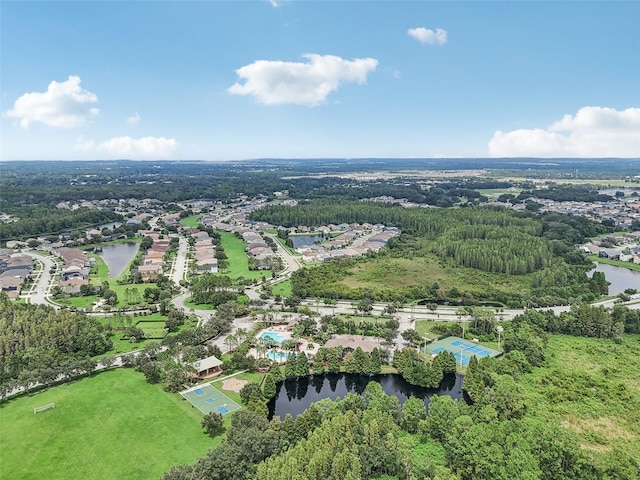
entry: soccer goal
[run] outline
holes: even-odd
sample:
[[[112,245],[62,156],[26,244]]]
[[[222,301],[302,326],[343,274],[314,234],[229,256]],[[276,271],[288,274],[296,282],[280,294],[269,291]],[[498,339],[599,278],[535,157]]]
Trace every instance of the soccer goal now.
[[[37,413],[51,408],[55,408],[55,403],[49,403],[49,404],[42,406],[38,407],[34,407],[34,414],[38,414]]]

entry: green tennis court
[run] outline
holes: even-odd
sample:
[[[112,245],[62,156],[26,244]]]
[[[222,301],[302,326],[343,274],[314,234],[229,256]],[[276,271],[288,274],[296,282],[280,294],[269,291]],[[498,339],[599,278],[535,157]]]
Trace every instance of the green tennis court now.
[[[451,336],[437,341],[427,346],[427,351],[432,354],[437,354],[445,350],[454,353],[457,363],[465,367],[468,366],[471,357],[475,355],[479,359],[486,356],[495,357],[501,355],[502,352],[495,350],[477,343],[467,341],[460,338]]]
[[[182,397],[203,413],[206,414],[213,412],[224,414],[240,409],[240,406],[224,394],[210,384],[203,384],[180,393]]]

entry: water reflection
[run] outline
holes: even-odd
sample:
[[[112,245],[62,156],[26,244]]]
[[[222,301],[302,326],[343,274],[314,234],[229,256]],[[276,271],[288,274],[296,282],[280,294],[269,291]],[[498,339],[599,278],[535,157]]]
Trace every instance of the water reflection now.
[[[294,418],[305,410],[314,402],[326,398],[334,399],[343,398],[349,393],[363,394],[369,381],[379,382],[386,393],[397,397],[401,404],[411,396],[422,398],[426,405],[433,394],[447,395],[457,399],[462,398],[462,387],[463,377],[459,375],[447,374],[438,389],[429,389],[409,384],[400,375],[377,375],[373,376],[353,374],[328,374],[315,375],[298,379],[287,379],[277,384],[277,392],[275,397],[268,402],[269,417],[276,415],[282,418],[289,412]]]
[[[313,245],[314,243],[322,241],[323,239],[322,235],[291,235],[288,237],[292,240],[294,248],[297,248],[302,246],[306,246]]]
[[[609,289],[609,295],[616,295],[625,291],[624,290],[631,288],[640,289],[640,271],[637,271],[622,267],[601,263],[597,263],[597,267],[587,273],[590,278],[594,271],[604,272],[607,281],[610,282]]]
[[[103,259],[109,271],[108,278],[116,278],[120,276],[138,252],[139,244],[132,242],[127,242],[125,243],[120,243],[104,245],[101,252],[99,254]]]

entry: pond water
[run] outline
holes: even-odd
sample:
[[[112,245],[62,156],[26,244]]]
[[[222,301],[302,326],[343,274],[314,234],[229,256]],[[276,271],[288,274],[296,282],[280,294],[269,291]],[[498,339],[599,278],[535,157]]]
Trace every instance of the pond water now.
[[[289,237],[292,241],[295,249],[302,246],[308,246],[321,241],[323,239],[322,235],[290,235]]]
[[[597,271],[605,273],[606,280],[610,282],[609,289],[609,295],[616,295],[629,288],[640,289],[640,271],[631,270],[627,268],[601,263],[597,263],[597,267],[588,272],[588,276],[591,277],[594,271]]]
[[[122,274],[128,265],[133,259],[137,253],[139,248],[139,244],[134,242],[128,242],[122,243],[104,245],[101,252],[97,254],[102,257],[109,270],[108,278],[117,278]]]
[[[192,203],[190,204],[196,207],[203,206],[207,206],[213,204],[213,200],[209,199],[200,199],[189,203]]]
[[[399,375],[388,374],[371,376],[356,374],[332,374],[328,373],[293,379],[288,379],[277,383],[277,395],[268,402],[269,417],[278,416],[283,419],[288,412],[295,417],[306,410],[312,403],[325,398],[335,399],[339,397],[343,398],[349,393],[363,394],[367,384],[371,381],[379,382],[387,394],[397,396],[401,404],[411,396],[422,398],[427,406],[431,396],[435,394],[442,395],[448,395],[455,399],[462,399],[462,391],[463,375],[454,374],[446,375],[439,389],[429,389],[409,384]]]

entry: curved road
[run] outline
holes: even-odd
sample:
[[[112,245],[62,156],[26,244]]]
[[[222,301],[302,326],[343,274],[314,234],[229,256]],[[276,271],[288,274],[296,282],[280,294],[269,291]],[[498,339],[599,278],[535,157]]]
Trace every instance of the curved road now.
[[[410,328],[415,328],[415,320],[442,321],[459,321],[455,307],[440,306],[433,311],[425,306],[414,306],[399,308],[395,315],[400,324],[396,341],[398,345],[402,344],[401,333]],[[22,295],[27,302],[35,304],[46,304],[57,308],[61,307],[47,301],[53,282],[53,275],[49,272],[57,270],[57,264],[53,258],[33,251],[24,251],[25,254],[40,262],[43,266],[37,274],[31,289]],[[179,285],[181,280],[185,279],[188,267],[188,256],[189,247],[187,239],[181,236],[177,253],[169,275],[170,279]],[[325,305],[323,300],[308,299],[302,303],[321,315],[328,315],[336,313],[348,313],[358,315],[352,301],[340,300],[334,307]],[[297,258],[284,248],[276,238],[276,234],[265,234],[276,242],[278,255],[283,259],[286,268],[274,279],[270,279],[269,283],[274,284],[289,278],[293,272],[301,268]],[[213,315],[215,311],[195,309],[185,306],[185,301],[191,294],[184,288],[181,294],[173,298],[172,302],[175,307],[198,316],[201,323],[207,322]],[[506,309],[496,314],[498,321],[507,321],[522,313],[524,309]],[[239,328],[250,329],[254,324],[248,316],[235,319],[232,328],[234,334]],[[640,295],[632,295],[632,301],[621,303],[631,309],[640,309]],[[257,292],[258,286],[246,287],[245,291],[251,300],[261,298]],[[538,310],[553,310],[556,315],[570,310],[571,306],[555,306],[557,307],[538,308]],[[374,303],[371,315],[382,315],[387,303]],[[614,306],[615,299],[596,302],[592,305]],[[223,338],[218,338],[212,341],[223,349]],[[275,308],[274,302],[266,302],[265,308]]]
[[[30,290],[22,295],[27,303],[52,305],[55,309],[60,307],[46,300],[50,295],[50,289],[52,288],[54,275],[49,272],[53,271],[57,271],[57,263],[52,257],[30,251],[26,251],[21,252],[39,262],[42,266],[36,277]]]

